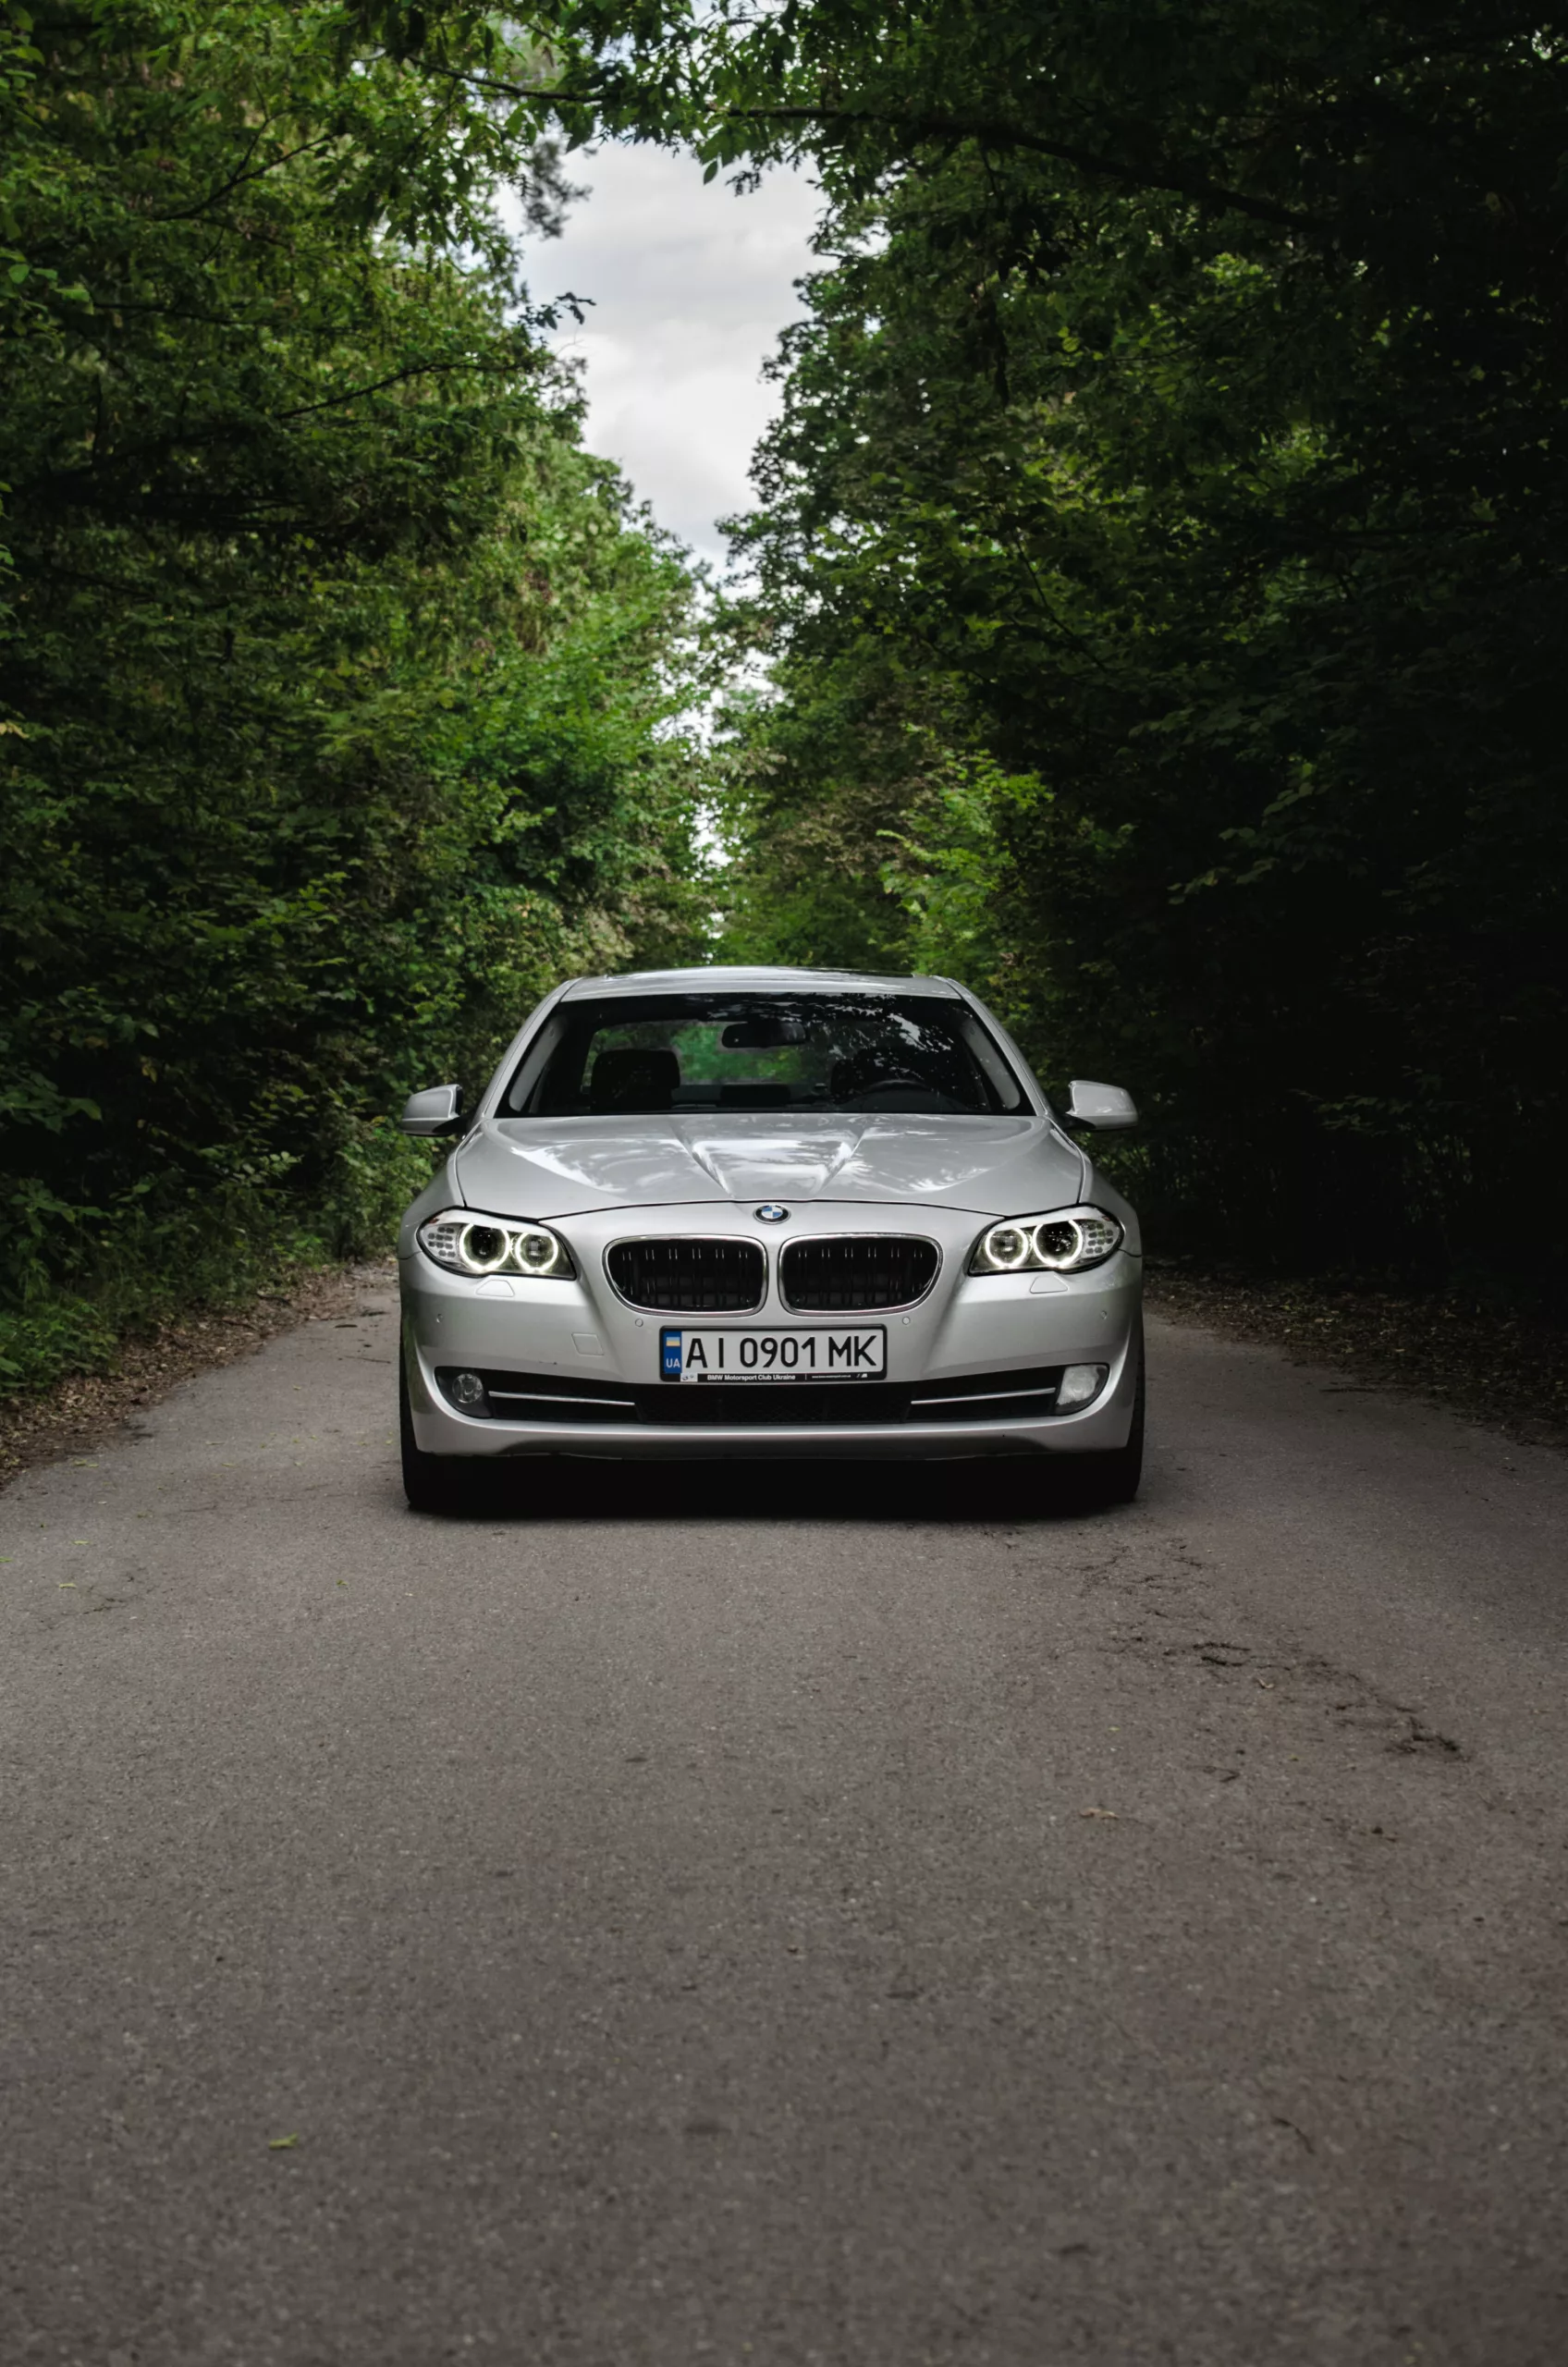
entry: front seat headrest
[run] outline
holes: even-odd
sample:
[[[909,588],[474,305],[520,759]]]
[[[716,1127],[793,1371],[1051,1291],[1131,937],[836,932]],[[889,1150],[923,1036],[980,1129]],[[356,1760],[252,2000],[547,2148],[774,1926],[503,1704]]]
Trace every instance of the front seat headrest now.
[[[590,1086],[590,1105],[594,1111],[650,1112],[669,1110],[673,1094],[681,1080],[677,1053],[668,1049],[624,1048],[601,1051],[594,1061]]]

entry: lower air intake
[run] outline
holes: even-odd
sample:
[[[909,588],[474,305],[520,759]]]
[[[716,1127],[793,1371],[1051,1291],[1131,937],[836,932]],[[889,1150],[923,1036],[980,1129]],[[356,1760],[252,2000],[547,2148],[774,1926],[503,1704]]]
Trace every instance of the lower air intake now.
[[[439,1367],[435,1377],[444,1396],[461,1413],[472,1418],[486,1417],[508,1422],[556,1423],[625,1423],[638,1419],[637,1395],[628,1385],[582,1378],[570,1369],[541,1374]],[[477,1381],[483,1393],[476,1401],[464,1384]]]
[[[590,1380],[569,1368],[539,1373],[440,1367],[435,1375],[442,1393],[461,1414],[512,1424],[721,1429],[816,1427],[832,1429],[926,1423],[942,1424],[1035,1420],[1053,1412],[1062,1367],[1031,1368],[899,1385],[883,1382],[797,1383],[677,1386]],[[456,1386],[459,1377],[480,1382],[484,1395],[475,1403]]]
[[[910,1419],[945,1424],[964,1421],[1035,1420],[1055,1411],[1063,1367],[1023,1368],[928,1380],[916,1385],[910,1394]]]

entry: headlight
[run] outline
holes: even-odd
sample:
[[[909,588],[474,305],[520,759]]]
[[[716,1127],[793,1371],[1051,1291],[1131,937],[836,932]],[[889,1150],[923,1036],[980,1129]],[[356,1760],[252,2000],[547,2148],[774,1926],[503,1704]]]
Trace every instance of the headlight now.
[[[437,1266],[473,1278],[495,1275],[558,1279],[574,1277],[576,1269],[565,1244],[549,1227],[460,1211],[448,1211],[426,1220],[417,1231],[420,1247]]]
[[[977,1242],[967,1268],[971,1274],[993,1274],[1026,1270],[1079,1271],[1104,1262],[1116,1251],[1124,1237],[1120,1221],[1095,1208],[1080,1208],[1060,1213],[1005,1220],[992,1224]]]

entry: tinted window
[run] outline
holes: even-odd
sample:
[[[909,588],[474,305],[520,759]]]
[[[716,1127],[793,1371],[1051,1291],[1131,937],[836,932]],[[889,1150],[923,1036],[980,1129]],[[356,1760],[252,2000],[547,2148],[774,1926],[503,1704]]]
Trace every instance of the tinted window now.
[[[569,1001],[553,1015],[549,1048],[535,1046],[514,1079],[504,1107],[514,1114],[554,1116],[637,1114],[704,1110],[984,1114],[1023,1110],[1028,1105],[1008,1062],[974,1014],[957,1000],[917,996],[669,995]]]

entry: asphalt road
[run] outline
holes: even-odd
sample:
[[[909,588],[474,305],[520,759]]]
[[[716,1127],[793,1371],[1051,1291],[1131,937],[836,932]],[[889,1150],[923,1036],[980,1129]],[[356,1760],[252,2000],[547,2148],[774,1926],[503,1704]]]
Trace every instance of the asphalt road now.
[[[1051,1509],[995,1474],[632,1473],[586,1464],[541,1502],[529,1491],[461,1523],[408,1515],[397,1488],[390,1303],[351,1323],[318,1322],[185,1389],[96,1459],[31,1475],[0,1500],[1,2361],[128,2367],[419,2367],[478,2359],[533,2367],[1316,2366],[1558,2367],[1568,2355],[1568,1463],[1255,1349],[1153,1326],[1151,1476],[1137,1507],[1099,1516]]]

